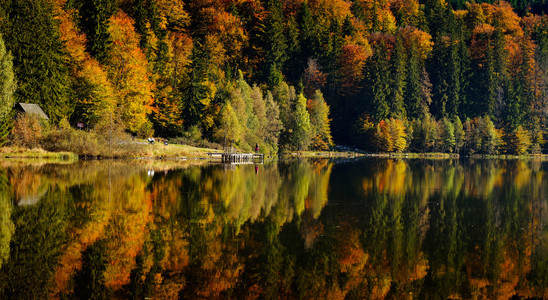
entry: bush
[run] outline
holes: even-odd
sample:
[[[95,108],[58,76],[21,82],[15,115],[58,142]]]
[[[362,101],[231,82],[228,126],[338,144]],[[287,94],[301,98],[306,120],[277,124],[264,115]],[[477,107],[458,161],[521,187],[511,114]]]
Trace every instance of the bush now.
[[[49,131],[47,135],[45,135],[42,141],[42,146],[45,150],[52,151],[67,151],[72,152],[78,155],[92,156],[96,156],[100,154],[100,149],[96,134],[74,129],[69,127],[67,128],[54,128]]]
[[[42,134],[43,128],[41,123],[39,117],[33,114],[18,114],[14,123],[14,126],[11,132],[11,136],[10,140],[13,145],[18,146],[29,148],[37,148],[40,146],[40,142],[42,138]]]

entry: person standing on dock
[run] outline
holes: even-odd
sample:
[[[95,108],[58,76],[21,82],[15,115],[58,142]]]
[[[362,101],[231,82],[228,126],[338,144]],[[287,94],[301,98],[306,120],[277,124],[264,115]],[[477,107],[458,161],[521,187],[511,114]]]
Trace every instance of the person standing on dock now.
[[[255,152],[258,153],[259,151],[259,147],[258,143],[256,143],[255,148]]]

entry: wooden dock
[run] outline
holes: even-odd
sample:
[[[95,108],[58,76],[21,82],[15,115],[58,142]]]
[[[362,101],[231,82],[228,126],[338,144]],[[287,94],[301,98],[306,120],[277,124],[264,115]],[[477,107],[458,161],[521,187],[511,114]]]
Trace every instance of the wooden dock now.
[[[254,153],[239,153],[225,152],[223,153],[208,153],[209,156],[213,158],[220,158],[222,163],[239,164],[254,163],[252,162],[264,163],[264,154]]]

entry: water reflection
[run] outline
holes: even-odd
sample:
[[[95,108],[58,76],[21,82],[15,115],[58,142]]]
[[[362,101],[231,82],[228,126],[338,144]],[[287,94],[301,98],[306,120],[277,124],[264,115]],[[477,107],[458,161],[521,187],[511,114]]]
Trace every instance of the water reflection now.
[[[483,160],[473,161],[444,161],[365,159],[351,162],[333,162],[328,160],[271,162],[261,165],[226,166],[180,162],[141,161],[95,161],[64,165],[0,162],[0,298],[166,298],[388,298],[473,298],[548,297],[548,286],[547,165],[539,162]]]

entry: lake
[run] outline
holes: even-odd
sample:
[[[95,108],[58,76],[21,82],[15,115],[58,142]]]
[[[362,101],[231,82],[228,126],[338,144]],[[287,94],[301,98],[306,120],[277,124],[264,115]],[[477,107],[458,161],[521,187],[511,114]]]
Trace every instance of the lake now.
[[[83,161],[71,164],[12,161],[0,161],[0,299],[58,298],[87,299],[243,298],[327,299],[396,298],[444,299],[451,298],[548,298],[548,162],[516,160],[411,160],[364,158],[351,160],[287,160],[245,165],[225,165],[205,162],[142,160],[120,161]]]

